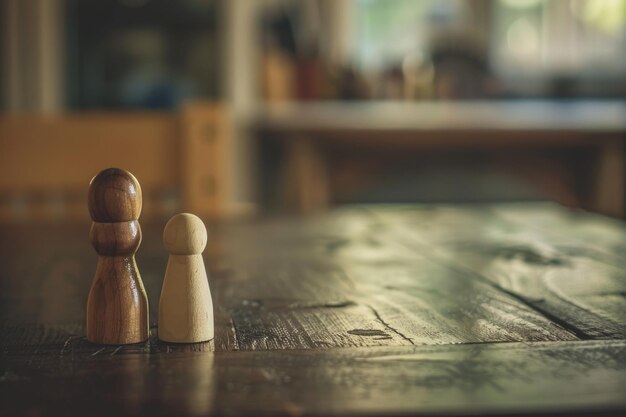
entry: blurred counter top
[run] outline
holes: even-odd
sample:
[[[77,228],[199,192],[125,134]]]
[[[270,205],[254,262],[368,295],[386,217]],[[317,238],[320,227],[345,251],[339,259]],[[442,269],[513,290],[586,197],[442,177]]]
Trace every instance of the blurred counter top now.
[[[581,131],[622,132],[626,131],[626,101],[540,101],[474,101],[452,102],[338,102],[290,103],[264,106],[257,113],[253,123],[253,128],[275,131],[322,131],[326,130],[389,131],[471,130],[520,131],[546,130],[551,131]]]

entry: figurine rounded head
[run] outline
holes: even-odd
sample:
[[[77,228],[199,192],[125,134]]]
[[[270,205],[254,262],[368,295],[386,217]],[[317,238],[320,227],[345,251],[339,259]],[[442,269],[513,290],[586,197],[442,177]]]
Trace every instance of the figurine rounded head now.
[[[91,181],[89,185],[88,198],[88,206],[91,217],[94,222],[110,223],[131,221],[138,219],[142,208],[142,193],[140,185],[136,178],[129,172],[125,170],[117,168],[110,168],[102,171],[95,176]]]
[[[163,235],[163,241],[165,246],[170,253],[174,255],[186,255],[201,254],[206,246],[207,240],[207,231],[205,225],[199,217],[189,213],[182,213],[174,216],[169,220],[165,227]]]

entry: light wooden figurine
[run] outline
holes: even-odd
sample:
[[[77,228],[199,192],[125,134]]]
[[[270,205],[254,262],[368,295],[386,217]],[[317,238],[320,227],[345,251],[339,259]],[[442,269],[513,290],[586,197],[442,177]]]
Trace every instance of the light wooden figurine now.
[[[171,218],[165,227],[163,235],[164,244],[170,253],[161,293],[159,305],[159,314],[158,333],[159,339],[167,342],[186,343],[193,343],[211,340],[214,336],[213,306],[202,254],[207,242],[207,231],[202,221],[195,214],[181,213]]]
[[[137,179],[130,173],[122,169],[110,168],[101,172],[92,179],[89,186],[88,199],[89,212],[93,221],[90,232],[90,240],[99,257],[87,303],[86,332],[88,341],[103,344],[129,344],[145,341],[149,336],[148,313],[148,302],[142,281],[134,257],[142,238],[141,230],[138,220],[142,206],[142,192]]]

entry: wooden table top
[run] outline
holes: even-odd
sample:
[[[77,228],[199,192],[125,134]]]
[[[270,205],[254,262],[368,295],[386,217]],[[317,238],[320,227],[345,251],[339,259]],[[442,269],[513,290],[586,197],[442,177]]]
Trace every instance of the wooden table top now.
[[[166,344],[156,339],[158,299],[167,257],[161,242],[162,224],[143,224],[144,238],[136,258],[149,296],[152,336],[146,344],[105,347],[91,344],[84,339],[85,303],[97,259],[87,237],[89,225],[16,224],[0,226],[0,415],[175,415],[481,415],[622,415],[626,410],[626,227],[618,221],[544,204],[474,206],[368,206],[339,209],[318,217],[210,225],[211,238],[205,254],[215,309],[216,337],[213,342],[191,345]]]

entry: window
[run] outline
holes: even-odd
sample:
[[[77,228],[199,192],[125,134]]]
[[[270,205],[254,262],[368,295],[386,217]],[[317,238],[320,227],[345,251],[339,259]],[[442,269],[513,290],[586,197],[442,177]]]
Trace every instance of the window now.
[[[494,29],[492,35],[492,64],[504,73],[532,74],[558,74],[578,77],[593,76],[615,76],[626,71],[626,0],[496,0],[494,4]]]

